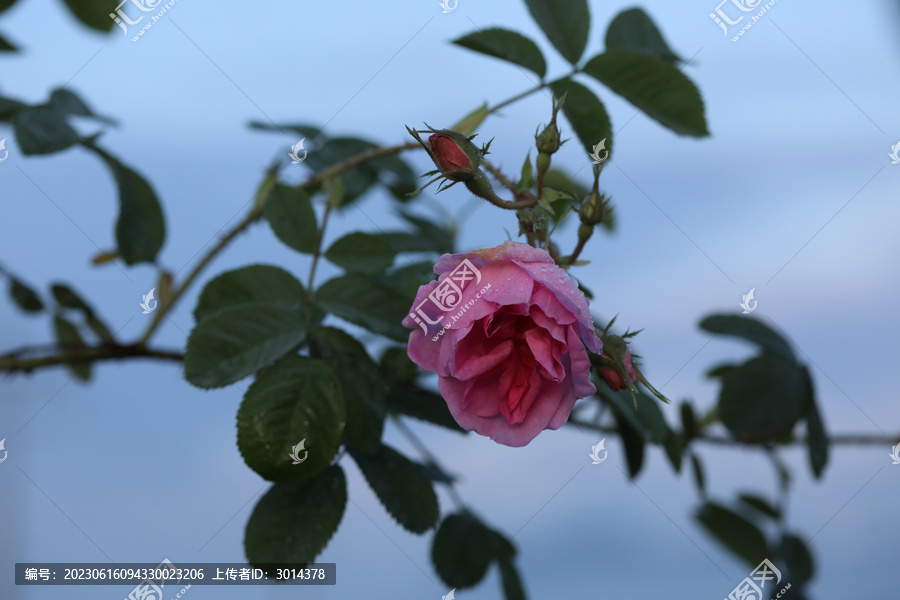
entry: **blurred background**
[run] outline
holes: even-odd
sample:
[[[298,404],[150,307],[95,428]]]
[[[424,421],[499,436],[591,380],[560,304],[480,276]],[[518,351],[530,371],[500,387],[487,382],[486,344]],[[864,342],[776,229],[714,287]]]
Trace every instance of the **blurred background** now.
[[[635,341],[649,379],[671,399],[693,399],[702,410],[714,404],[718,385],[703,375],[712,365],[751,357],[753,347],[699,331],[697,322],[709,312],[736,312],[742,296],[755,287],[756,314],[781,328],[810,367],[828,432],[882,435],[900,431],[895,372],[900,261],[897,194],[900,170],[887,155],[900,138],[898,8],[886,0],[854,4],[778,1],[736,44],[711,21],[714,0],[643,3],[702,91],[712,138],[678,138],[599,85],[616,132],[615,153],[600,182],[613,199],[619,223],[615,235],[595,235],[582,256],[592,264],[572,271],[595,294],[594,314],[642,332]],[[36,103],[62,84],[79,93],[95,111],[120,121],[101,138],[108,149],[149,178],[163,202],[169,230],[160,262],[181,275],[227,224],[243,212],[267,166],[298,139],[247,129],[249,120],[322,124],[330,135],[358,135],[386,144],[409,141],[403,125],[448,127],[483,102],[496,103],[534,85],[519,69],[448,43],[474,29],[502,25],[540,41],[553,79],[569,71],[518,0],[464,1],[445,15],[436,0],[377,2],[178,2],[135,44],[117,28],[106,37],[86,30],[55,0],[26,0],[2,16],[0,29],[25,51],[0,57],[0,93]],[[176,363],[136,361],[97,364],[91,384],[79,384],[62,368],[0,379],[0,435],[9,453],[0,470],[0,596],[7,598],[125,598],[132,587],[15,587],[12,574],[15,562],[242,562],[244,527],[254,504],[269,485],[244,464],[236,446],[235,414],[248,381],[209,393],[189,386]],[[600,438],[569,428],[545,433],[520,450],[413,421],[411,425],[459,482],[459,492],[487,523],[513,536],[529,598],[661,597],[724,598],[750,570],[704,533],[691,516],[700,501],[686,470],[676,476],[656,446],[637,481],[629,481],[620,442],[608,442],[609,461],[592,466],[587,455]],[[126,340],[140,335],[149,318],[137,305],[157,280],[154,268],[91,267],[90,257],[113,245],[116,192],[105,166],[81,149],[44,157],[21,157],[10,129],[0,129],[10,156],[0,167],[0,263],[44,292],[55,281],[71,282]],[[816,553],[813,598],[887,597],[900,581],[896,566],[900,465],[891,465],[890,447],[835,447],[823,481],[812,481],[803,447],[784,453],[795,474],[787,519]],[[342,525],[318,560],[338,563],[336,587],[192,587],[187,598],[438,598],[447,592],[429,561],[430,536],[411,536],[392,521],[346,457],[350,499]],[[516,175],[538,125],[550,119],[550,100],[539,92],[492,117],[479,128],[497,163]],[[740,490],[774,495],[778,482],[760,451],[703,445],[710,497],[728,501]],[[513,218],[456,187],[418,205],[424,211],[437,204],[462,220],[459,249],[498,245],[517,229]],[[308,273],[309,259],[281,245],[261,223],[239,237],[206,272],[204,281],[227,269],[257,263],[277,264],[297,274]],[[400,225],[393,201],[379,191],[347,210],[329,226],[326,244],[351,230],[383,231]],[[52,341],[49,320],[22,315],[5,296],[0,301],[0,352]],[[200,285],[182,301],[156,338],[156,346],[183,349]],[[588,57],[600,51],[607,23],[631,3],[593,2]],[[553,160],[589,185],[590,160],[573,140]],[[471,599],[500,597],[498,575],[493,569],[483,585],[456,594]],[[416,452],[389,422],[385,441],[411,456]],[[421,173],[432,168],[424,152],[407,156]],[[565,250],[575,244],[574,223],[557,236]],[[292,164],[288,177],[303,180],[307,168]],[[339,273],[323,262],[319,282]],[[453,508],[438,487],[443,512]]]

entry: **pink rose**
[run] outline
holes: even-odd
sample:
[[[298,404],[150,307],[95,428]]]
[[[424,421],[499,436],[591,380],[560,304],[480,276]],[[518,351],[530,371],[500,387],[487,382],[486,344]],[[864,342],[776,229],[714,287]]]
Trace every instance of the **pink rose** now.
[[[544,429],[558,429],[566,422],[576,400],[596,392],[590,380],[590,364],[584,345],[597,354],[602,351],[602,343],[596,336],[587,300],[573,279],[555,264],[547,252],[522,243],[507,242],[499,246],[463,254],[444,254],[433,268],[439,279],[420,287],[415,301],[403,325],[413,329],[408,344],[408,356],[425,370],[439,373],[439,389],[455,420],[464,429],[486,435],[497,442],[514,447],[525,446]]]

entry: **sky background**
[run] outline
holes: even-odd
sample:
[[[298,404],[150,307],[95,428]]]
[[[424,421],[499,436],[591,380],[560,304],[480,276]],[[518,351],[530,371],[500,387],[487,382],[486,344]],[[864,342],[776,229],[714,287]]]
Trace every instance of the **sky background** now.
[[[854,4],[780,0],[736,44],[711,22],[712,0],[643,3],[677,53],[694,61],[686,70],[702,91],[712,138],[679,138],[598,85],[616,131],[615,153],[600,182],[616,204],[619,228],[613,236],[594,236],[583,256],[592,263],[572,273],[595,293],[594,314],[642,332],[635,343],[649,378],[671,398],[712,406],[718,387],[703,376],[710,366],[751,356],[749,345],[709,337],[696,326],[706,313],[737,311],[741,296],[755,287],[758,315],[782,328],[811,370],[830,433],[891,434],[900,430],[895,374],[900,255],[897,194],[900,169],[887,155],[900,138],[900,61],[897,4],[883,0]],[[503,26],[537,39],[548,59],[550,79],[568,71],[520,2],[460,0],[456,11],[443,15],[436,0],[297,2],[180,1],[135,44],[118,29],[103,37],[78,25],[58,0],[24,0],[0,18],[0,31],[26,50],[0,57],[0,93],[36,103],[64,84],[120,124],[103,135],[102,144],[149,178],[163,202],[169,232],[159,261],[175,272],[191,266],[197,255],[246,206],[268,165],[298,140],[246,128],[252,120],[325,124],[328,134],[367,137],[387,145],[407,141],[404,125],[448,126],[483,102],[496,103],[534,85],[518,68],[448,44],[478,27]],[[244,464],[236,447],[235,415],[248,380],[211,393],[190,387],[176,364],[135,361],[97,365],[92,383],[83,386],[62,369],[0,379],[0,434],[10,455],[0,468],[0,594],[5,598],[123,599],[132,587],[14,587],[11,578],[15,562],[241,562],[244,525],[267,484]],[[597,437],[568,428],[543,434],[519,450],[416,422],[411,425],[459,481],[460,495],[491,525],[513,536],[529,598],[724,598],[750,570],[705,535],[691,516],[700,501],[688,474],[675,475],[656,447],[636,483],[628,480],[621,444],[610,440],[608,461],[594,467],[587,456]],[[0,129],[11,155],[0,167],[0,262],[44,292],[56,281],[72,282],[125,340],[136,338],[148,322],[137,303],[156,282],[154,268],[91,267],[90,257],[112,246],[116,199],[112,180],[99,160],[78,149],[44,157],[21,157],[10,129]],[[815,598],[884,597],[900,583],[896,566],[900,467],[891,465],[889,447],[835,448],[823,482],[812,481],[803,448],[784,452],[795,474],[789,509],[789,526],[812,543],[818,570],[809,595]],[[431,537],[407,534],[387,516],[351,461],[344,459],[350,496],[344,520],[319,560],[338,563],[338,586],[299,589],[301,598],[438,598],[447,592],[428,559]],[[775,475],[760,451],[702,446],[710,496],[727,502],[743,489],[774,495]],[[549,99],[537,93],[488,120],[480,129],[497,163],[516,174],[538,124],[549,119]],[[225,270],[259,262],[280,265],[305,278],[310,260],[282,246],[262,223],[238,238],[205,273],[204,282]],[[455,188],[435,198],[445,209],[465,215],[459,249],[498,245],[517,226],[509,216]],[[376,193],[331,222],[325,244],[352,230],[384,231],[399,224],[390,200]],[[0,298],[0,350],[50,342],[49,320],[24,316]],[[197,285],[156,336],[156,346],[182,349],[192,324]],[[593,2],[588,56],[601,51],[606,24],[631,3]],[[590,162],[574,141],[553,159],[587,183]],[[246,588],[194,586],[186,598],[248,598]],[[460,599],[498,598],[499,580],[493,569],[482,586],[456,594]],[[249,591],[256,598],[298,598],[298,589],[261,587]],[[416,457],[398,430],[388,424],[384,441]],[[431,163],[420,153],[408,157],[422,173]],[[321,283],[339,272],[325,263],[317,276]],[[442,512],[454,508],[439,488]],[[559,238],[575,242],[572,227]],[[306,176],[301,164],[288,177]]]

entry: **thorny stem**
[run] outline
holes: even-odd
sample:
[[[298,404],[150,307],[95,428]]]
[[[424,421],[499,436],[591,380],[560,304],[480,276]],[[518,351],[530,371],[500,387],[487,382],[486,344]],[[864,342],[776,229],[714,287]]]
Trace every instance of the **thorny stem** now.
[[[427,461],[444,471],[439,462],[409,427],[403,421],[399,416],[393,415],[392,420],[401,432]],[[462,510],[466,509],[464,502],[457,492],[453,483],[447,483],[446,486],[449,494],[459,509]]]
[[[61,353],[24,359],[21,354],[29,354],[40,349],[36,348],[24,348],[0,357],[0,373],[29,373],[35,369],[64,364],[92,363],[97,361],[129,359],[141,357],[175,361],[182,361],[184,356],[181,352],[148,348],[141,344],[123,345],[109,342],[96,346],[84,346],[65,351]],[[59,345],[48,347],[56,352],[60,349]]]

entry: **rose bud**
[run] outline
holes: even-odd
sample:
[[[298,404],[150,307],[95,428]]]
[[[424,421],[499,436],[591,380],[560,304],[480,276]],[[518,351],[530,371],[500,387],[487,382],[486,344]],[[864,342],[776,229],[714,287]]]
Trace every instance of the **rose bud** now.
[[[468,156],[451,137],[441,134],[434,134],[429,137],[429,141],[437,166],[443,171],[451,171],[472,168],[472,163]]]
[[[440,278],[421,287],[403,325],[412,329],[407,350],[414,363],[439,375],[439,389],[454,419],[464,429],[477,432],[507,446],[523,447],[545,429],[557,429],[566,423],[576,400],[597,392],[590,380],[591,363],[585,348],[599,354],[604,346],[596,334],[586,298],[572,278],[555,263],[547,251],[511,241],[498,246],[462,254],[444,254],[433,269]]]
[[[629,387],[625,382],[622,376],[618,371],[622,369],[620,365],[617,369],[615,363],[608,353],[604,352],[601,356],[610,363],[610,367],[600,368],[597,369],[597,374],[602,378],[612,391],[617,391],[625,389]],[[626,349],[623,362],[625,369],[632,382],[636,381],[637,377],[632,360],[630,349]]]

